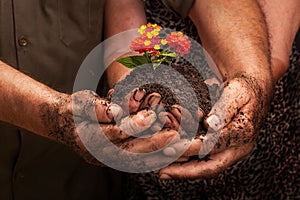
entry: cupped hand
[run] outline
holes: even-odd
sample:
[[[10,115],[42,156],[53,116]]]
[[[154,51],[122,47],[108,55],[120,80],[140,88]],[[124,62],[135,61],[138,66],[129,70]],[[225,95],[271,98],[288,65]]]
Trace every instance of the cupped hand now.
[[[124,110],[129,113],[135,113],[141,110],[146,109],[150,109],[156,112],[158,119],[155,123],[151,125],[151,129],[159,131],[163,128],[167,128],[179,131],[182,126],[182,132],[193,130],[199,125],[199,121],[203,121],[204,113],[200,107],[197,113],[192,113],[178,104],[170,105],[166,110],[165,104],[162,99],[162,96],[157,92],[147,93],[144,89],[136,88],[127,95],[124,99],[121,105]],[[114,91],[112,88],[108,93],[108,96],[112,96]]]
[[[49,129],[49,137],[70,147],[89,163],[97,165],[103,165],[100,161],[113,162],[118,158],[115,153],[112,157],[113,152],[109,152],[109,148],[113,146],[119,147],[128,152],[143,153],[149,153],[161,148],[170,140],[177,137],[177,132],[171,132],[165,133],[161,130],[160,137],[154,136],[143,138],[132,139],[132,136],[141,132],[150,127],[156,119],[156,115],[153,111],[143,110],[132,116],[123,117],[123,111],[120,106],[112,103],[106,99],[101,98],[95,93],[88,90],[83,90],[70,95],[62,94],[58,103],[48,106],[43,109],[45,121],[48,125]],[[129,159],[127,165],[138,165]],[[121,121],[121,124],[116,124],[116,120]]]
[[[246,75],[240,75],[230,80],[225,86],[224,90],[220,98],[204,121],[204,125],[209,130],[205,136],[199,136],[191,140],[183,140],[173,145],[173,152],[169,148],[164,152],[167,154],[177,152],[189,145],[188,150],[181,156],[181,160],[188,162],[176,163],[171,165],[159,171],[161,179],[186,179],[209,178],[216,176],[230,166],[243,158],[249,154],[254,146],[259,127],[268,108],[270,97],[272,93],[272,86],[267,87],[268,83]],[[190,157],[198,156],[202,158],[208,154],[210,158],[199,160],[199,159],[187,161]]]

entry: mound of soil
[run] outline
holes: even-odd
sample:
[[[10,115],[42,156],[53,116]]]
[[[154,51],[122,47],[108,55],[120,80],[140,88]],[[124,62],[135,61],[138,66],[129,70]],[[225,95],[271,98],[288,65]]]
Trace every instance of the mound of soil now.
[[[155,92],[159,93],[162,97],[162,101],[165,106],[165,110],[169,109],[171,105],[178,104],[187,109],[194,114],[199,107],[207,114],[211,110],[213,103],[217,100],[218,86],[215,84],[211,86],[207,85],[198,70],[189,64],[179,64],[173,63],[172,66],[162,65],[155,69],[149,64],[140,66],[131,71],[127,76],[114,87],[115,90],[111,100],[116,103],[121,104],[124,97],[136,88],[144,89],[148,95],[149,94]],[[203,130],[198,129],[198,134],[203,134]]]

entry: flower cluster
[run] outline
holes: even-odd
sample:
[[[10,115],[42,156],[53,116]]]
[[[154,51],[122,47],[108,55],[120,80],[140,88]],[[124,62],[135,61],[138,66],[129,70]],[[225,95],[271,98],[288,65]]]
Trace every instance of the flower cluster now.
[[[155,55],[157,54],[160,49],[161,51],[161,45],[165,46],[168,44],[170,48],[170,49],[174,51],[182,56],[188,54],[191,44],[187,36],[185,35],[181,32],[172,32],[165,37],[167,38],[161,38],[160,33],[162,27],[156,24],[152,24],[148,23],[147,25],[142,25],[138,31],[141,35],[141,36],[134,39],[131,44],[130,48],[135,51],[142,53],[146,52],[150,52]]]
[[[134,39],[131,44],[130,48],[135,51],[138,51],[139,53],[150,52],[153,54],[151,55],[156,55],[158,50],[161,48],[161,45],[166,45],[167,43],[168,42],[164,39],[161,39],[159,35],[162,28],[163,27],[156,25],[158,24],[152,24],[148,23],[147,25],[142,25],[138,31],[141,35],[141,36]]]
[[[178,53],[183,56],[184,55],[188,54],[191,44],[187,36],[185,35],[181,32],[172,32],[171,34],[167,35],[166,40],[168,43],[171,49],[173,49]]]
[[[172,32],[168,34],[161,33],[162,27],[156,24],[149,23],[146,25],[142,25],[139,29],[140,36],[136,38],[131,42],[130,49],[134,51],[139,52],[143,56],[132,56],[124,58],[118,59],[117,61],[128,67],[133,68],[139,65],[148,63],[152,63],[154,68],[158,67],[162,63],[170,64],[173,60],[179,57],[178,55],[183,56],[189,53],[189,50],[191,46],[191,43],[188,37],[181,32]]]

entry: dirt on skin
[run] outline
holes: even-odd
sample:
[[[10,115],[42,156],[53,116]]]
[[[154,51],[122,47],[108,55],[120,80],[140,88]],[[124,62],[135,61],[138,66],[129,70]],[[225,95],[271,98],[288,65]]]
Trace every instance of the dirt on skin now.
[[[140,66],[136,68],[114,87],[115,90],[111,99],[114,103],[121,104],[126,95],[138,88],[146,90],[146,96],[154,92],[159,93],[162,97],[161,101],[165,105],[164,108],[167,112],[173,104],[179,104],[195,116],[196,111],[199,107],[204,111],[205,115],[208,114],[217,98],[219,87],[217,84],[207,85],[198,70],[189,64],[182,64],[173,63],[172,66],[162,65],[155,69],[149,64]],[[199,125],[198,134],[202,134],[206,131]]]

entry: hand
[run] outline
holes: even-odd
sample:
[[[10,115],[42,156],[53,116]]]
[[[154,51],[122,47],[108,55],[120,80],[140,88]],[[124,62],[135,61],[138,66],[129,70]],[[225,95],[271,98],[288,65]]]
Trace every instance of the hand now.
[[[206,161],[193,160],[185,163],[177,163],[160,170],[160,178],[165,179],[175,178],[182,179],[210,178],[216,176],[227,168],[232,164],[240,160],[251,152],[262,120],[267,110],[272,88],[268,88],[265,83],[254,78],[244,75],[240,75],[230,80],[226,86],[219,100],[213,107],[203,124],[207,127],[208,132],[205,136],[196,138],[192,140],[181,140],[181,142],[174,144],[173,147],[177,152],[185,145],[190,145],[188,150],[182,155],[181,160],[186,160],[191,156],[197,155],[202,156],[209,154],[209,159]],[[166,152],[170,152],[169,148]]]
[[[169,128],[178,131],[180,128],[180,124],[183,128],[182,131],[187,131],[194,130],[198,126],[198,122],[188,110],[176,104],[169,107],[167,112],[165,109],[165,105],[160,94],[156,92],[148,93],[143,89],[136,88],[127,95],[124,99],[121,105],[124,110],[129,113],[135,113],[145,108],[149,108],[155,111],[158,115],[159,120],[156,121],[151,127],[151,129],[159,131],[163,128]],[[193,113],[201,122],[204,116],[204,113],[200,108],[197,113]],[[108,93],[109,98],[113,95],[114,89],[112,89]]]
[[[131,117],[122,120],[120,126],[114,124],[115,120],[121,118],[123,113],[122,109],[118,105],[110,103],[108,100],[99,98],[93,91],[80,91],[70,95],[66,95],[62,94],[59,102],[55,105],[45,105],[42,109],[44,122],[49,126],[49,137],[70,147],[88,162],[92,164],[101,165],[100,160],[104,160],[107,162],[115,162],[118,157],[112,155],[113,152],[109,152],[109,148],[113,146],[121,146],[123,150],[132,152],[145,153],[154,151],[165,145],[165,141],[170,141],[170,138],[176,137],[177,132],[167,132],[169,133],[159,132],[160,138],[155,136],[146,138],[134,139],[126,140],[131,136],[147,129],[156,119],[156,113],[144,110]],[[137,161],[127,160],[127,164],[135,167]],[[97,160],[95,156],[101,158]],[[132,128],[132,126],[137,127],[139,128]]]

